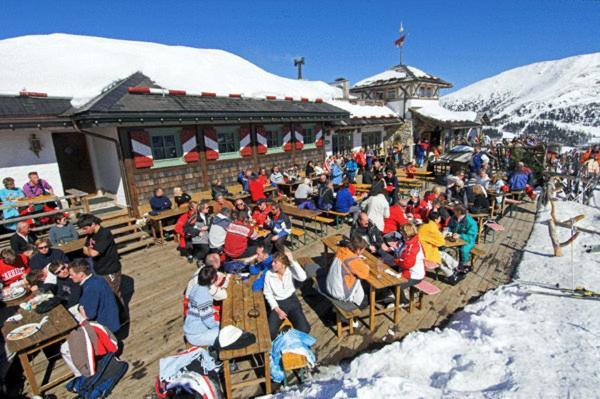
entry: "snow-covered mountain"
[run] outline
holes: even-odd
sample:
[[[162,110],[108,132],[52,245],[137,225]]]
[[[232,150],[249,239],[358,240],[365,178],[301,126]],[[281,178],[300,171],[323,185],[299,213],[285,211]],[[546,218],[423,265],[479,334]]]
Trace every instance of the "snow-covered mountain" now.
[[[275,75],[230,52],[216,49],[204,49],[155,43],[65,34],[24,36],[0,40],[0,94],[14,94],[22,90],[45,92],[49,95],[73,97],[73,105],[80,105],[101,92],[103,88],[138,71],[153,79],[160,86],[171,89],[181,89],[190,92],[212,92],[226,96],[230,93],[239,93],[246,97],[263,97],[267,95],[330,99],[341,96],[341,90],[320,81],[296,80]]]
[[[536,63],[512,69],[475,83],[441,98],[442,105],[455,110],[469,110],[488,113],[492,121],[492,132],[529,133],[541,133],[549,140],[573,145],[585,142],[593,137],[600,138],[600,52],[556,60]]]

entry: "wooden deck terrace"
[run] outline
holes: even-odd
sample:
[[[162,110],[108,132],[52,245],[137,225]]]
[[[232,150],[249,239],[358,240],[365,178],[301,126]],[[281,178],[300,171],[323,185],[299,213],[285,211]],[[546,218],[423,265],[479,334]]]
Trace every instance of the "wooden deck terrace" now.
[[[497,233],[495,243],[479,244],[487,253],[475,263],[475,270],[454,287],[437,281],[429,275],[428,279],[441,289],[441,293],[432,297],[425,297],[422,309],[408,313],[403,310],[399,328],[393,337],[387,332],[393,325],[392,320],[378,315],[376,328],[372,334],[364,324],[351,336],[345,335],[340,341],[335,334],[335,320],[330,304],[313,289],[309,282],[296,292],[302,298],[303,308],[312,327],[311,334],[317,338],[314,348],[320,365],[333,365],[401,339],[410,332],[427,330],[436,327],[443,327],[450,316],[487,291],[510,281],[514,268],[519,262],[534,223],[536,207],[534,203],[526,203],[517,207],[512,217],[506,216],[499,221],[505,228],[504,232]],[[182,326],[182,293],[196,266],[177,254],[173,242],[169,242],[164,246],[156,246],[123,256],[124,289],[132,299],[129,304],[131,319],[129,335],[124,340],[124,350],[121,358],[129,362],[130,366],[128,373],[117,386],[112,396],[116,398],[154,398],[153,387],[158,371],[158,362],[161,357],[173,354],[184,349]],[[296,256],[309,256],[318,262],[324,247],[319,238],[295,251]],[[252,397],[264,393],[258,386],[234,391],[235,398]],[[49,391],[60,398],[72,396],[62,386]],[[329,228],[329,234],[348,233],[348,226],[340,230]],[[60,373],[65,366],[60,362],[61,366],[54,371]],[[46,361],[39,360],[38,371]]]

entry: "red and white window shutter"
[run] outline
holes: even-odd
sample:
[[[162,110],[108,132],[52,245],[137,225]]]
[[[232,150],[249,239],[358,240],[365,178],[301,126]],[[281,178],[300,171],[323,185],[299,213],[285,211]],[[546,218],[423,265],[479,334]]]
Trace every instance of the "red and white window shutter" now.
[[[129,132],[130,138],[132,151],[135,167],[139,169],[142,168],[149,168],[153,166],[153,158],[151,145],[150,140],[150,136],[148,132],[144,130],[134,130]]]
[[[297,123],[294,127],[295,146],[296,150],[302,150],[302,149],[304,145],[304,141],[302,129],[303,129],[302,125],[298,124]]]
[[[262,125],[258,125],[256,128],[257,146],[257,151],[260,155],[261,154],[267,153],[268,149],[268,144],[266,131]]]
[[[219,158],[219,153],[218,140],[217,133],[214,127],[208,126],[209,127],[204,127],[203,131],[204,135],[205,153],[207,160],[215,160]]]
[[[283,140],[282,144],[285,152],[286,151],[287,152],[292,150],[292,142],[291,129],[289,125],[284,125],[282,130],[283,136]]]
[[[252,156],[252,150],[251,129],[248,127],[240,127],[240,152],[243,157]]]
[[[188,126],[190,127],[183,127],[181,134],[181,140],[183,152],[183,157],[184,161],[188,163],[195,162],[199,161],[198,146],[196,134],[196,131],[194,127]]]
[[[323,147],[324,144],[323,129],[321,124],[315,124],[315,143],[316,147]]]

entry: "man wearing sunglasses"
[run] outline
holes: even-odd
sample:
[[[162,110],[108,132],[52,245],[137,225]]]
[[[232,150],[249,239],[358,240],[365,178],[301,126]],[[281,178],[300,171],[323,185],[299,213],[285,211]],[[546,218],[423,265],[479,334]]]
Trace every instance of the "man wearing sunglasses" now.
[[[44,268],[51,263],[55,261],[68,264],[69,260],[65,253],[61,250],[56,248],[52,248],[48,239],[46,238],[36,240],[34,244],[36,249],[34,250],[36,251],[29,261],[30,268],[33,270],[40,270]]]

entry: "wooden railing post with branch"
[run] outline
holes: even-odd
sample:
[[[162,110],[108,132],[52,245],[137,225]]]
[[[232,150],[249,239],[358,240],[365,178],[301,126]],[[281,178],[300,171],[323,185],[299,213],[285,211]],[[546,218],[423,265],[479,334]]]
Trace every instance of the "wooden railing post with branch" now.
[[[579,215],[567,221],[561,222],[556,220],[556,211],[553,197],[555,192],[555,178],[551,177],[546,184],[545,189],[546,202],[549,203],[550,209],[550,217],[548,220],[548,229],[554,252],[554,256],[558,257],[562,256],[562,248],[574,242],[579,235],[578,231],[573,232],[573,228],[575,227],[575,223],[585,218],[585,215]],[[570,227],[572,233],[568,240],[561,243],[558,237],[557,226],[566,227]]]

